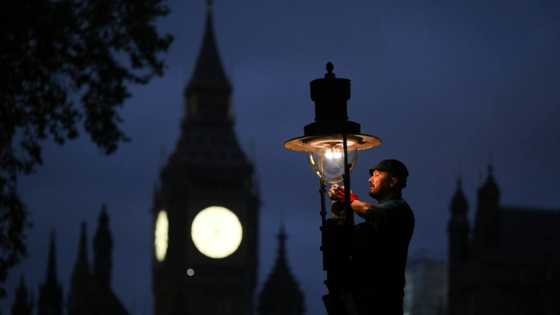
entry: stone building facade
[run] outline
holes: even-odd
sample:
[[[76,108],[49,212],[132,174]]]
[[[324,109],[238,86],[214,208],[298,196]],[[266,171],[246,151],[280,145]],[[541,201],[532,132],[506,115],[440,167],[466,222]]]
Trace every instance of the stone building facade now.
[[[479,189],[473,224],[469,221],[468,204],[459,181],[451,203],[451,217],[448,224],[449,248],[448,254],[449,270],[448,279],[449,283],[448,302],[449,315],[484,315],[489,314],[546,315],[560,314],[560,304],[556,302],[560,296],[560,253],[558,246],[560,242],[560,211],[534,208],[505,206],[501,204],[499,188],[490,167],[487,178]]]
[[[99,216],[98,223],[93,242],[93,265],[89,260],[86,224],[82,222],[77,257],[71,275],[71,281],[66,303],[63,294],[63,290],[57,275],[56,243],[54,230],[51,234],[45,280],[39,287],[39,294],[35,305],[31,292],[27,289],[22,280],[16,294],[12,308],[11,315],[32,315],[35,309],[37,315],[129,315],[129,313],[114,292],[111,285],[113,238],[110,228],[107,207],[103,205]]]

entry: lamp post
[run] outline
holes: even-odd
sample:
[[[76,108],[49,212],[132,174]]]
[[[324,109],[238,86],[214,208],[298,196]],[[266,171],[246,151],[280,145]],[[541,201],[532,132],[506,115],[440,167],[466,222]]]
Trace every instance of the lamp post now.
[[[327,71],[324,77],[310,82],[311,99],[315,102],[315,121],[305,126],[303,136],[290,139],[284,143],[284,148],[288,150],[307,153],[310,165],[320,179],[321,212],[321,250],[323,254],[323,268],[327,274],[327,278],[325,282],[329,292],[323,299],[329,315],[352,314],[352,302],[347,298],[350,287],[348,274],[351,260],[351,245],[354,220],[353,212],[350,206],[350,171],[357,161],[357,151],[374,148],[382,143],[379,137],[362,133],[360,124],[353,121],[348,120],[347,107],[347,101],[350,97],[350,79],[337,78],[333,72],[334,66],[329,62],[326,67]],[[340,184],[342,182],[345,187],[343,220],[327,220],[326,215],[325,197],[326,185]]]

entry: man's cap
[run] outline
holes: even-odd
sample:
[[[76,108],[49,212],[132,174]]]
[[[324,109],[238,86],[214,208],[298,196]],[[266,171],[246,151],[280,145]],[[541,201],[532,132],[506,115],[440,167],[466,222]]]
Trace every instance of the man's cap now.
[[[398,178],[403,188],[406,186],[407,178],[409,174],[407,167],[401,161],[394,159],[387,159],[380,161],[374,168],[370,168],[369,172],[370,176],[372,175],[375,170],[387,172],[392,176]]]

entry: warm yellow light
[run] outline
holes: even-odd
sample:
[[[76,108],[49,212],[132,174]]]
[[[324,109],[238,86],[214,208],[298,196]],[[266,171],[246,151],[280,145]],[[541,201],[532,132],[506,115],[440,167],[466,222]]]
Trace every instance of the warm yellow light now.
[[[162,210],[158,213],[156,220],[154,235],[155,254],[158,261],[162,262],[165,258],[168,246],[168,236],[169,224],[167,215],[166,211]]]
[[[324,154],[326,159],[331,160],[341,160],[343,157],[343,150],[342,150],[338,148],[330,148],[326,149]]]
[[[339,141],[323,141],[320,143],[316,143],[318,149],[308,154],[310,165],[315,173],[327,183],[332,184],[338,184],[342,181],[344,172],[344,153],[343,144]],[[348,151],[348,162],[351,170],[357,161],[357,151],[354,146],[351,146]]]
[[[191,226],[191,237],[196,248],[203,254],[208,257],[216,259],[224,258],[234,253],[240,245],[243,233],[241,224],[237,216],[230,210],[226,208],[217,206],[211,206],[200,211],[195,217]]]
[[[333,134],[335,135],[311,136],[298,137],[289,140],[284,143],[284,148],[289,150],[309,153],[328,148],[338,144],[342,145],[342,134]],[[377,146],[381,144],[381,141],[378,137],[365,134],[347,134],[347,144],[348,150],[366,150]]]

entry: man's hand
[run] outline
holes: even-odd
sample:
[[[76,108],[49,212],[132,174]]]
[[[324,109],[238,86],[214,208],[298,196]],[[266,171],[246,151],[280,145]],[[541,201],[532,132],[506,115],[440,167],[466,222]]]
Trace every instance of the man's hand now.
[[[350,191],[350,205],[354,212],[361,216],[365,215],[368,209],[373,207],[373,205],[364,201],[360,200],[358,196],[354,193]],[[339,205],[342,210],[343,208],[344,198],[344,194],[345,190],[343,186],[333,186],[329,190],[328,194],[331,199],[335,201],[335,204]],[[334,206],[333,208],[333,214],[334,212]]]
[[[331,199],[340,202],[344,202],[345,194],[345,190],[344,186],[339,186],[333,185],[329,190],[328,194]],[[350,192],[350,203],[351,203],[356,200],[359,200],[359,198],[356,194],[351,191]]]

